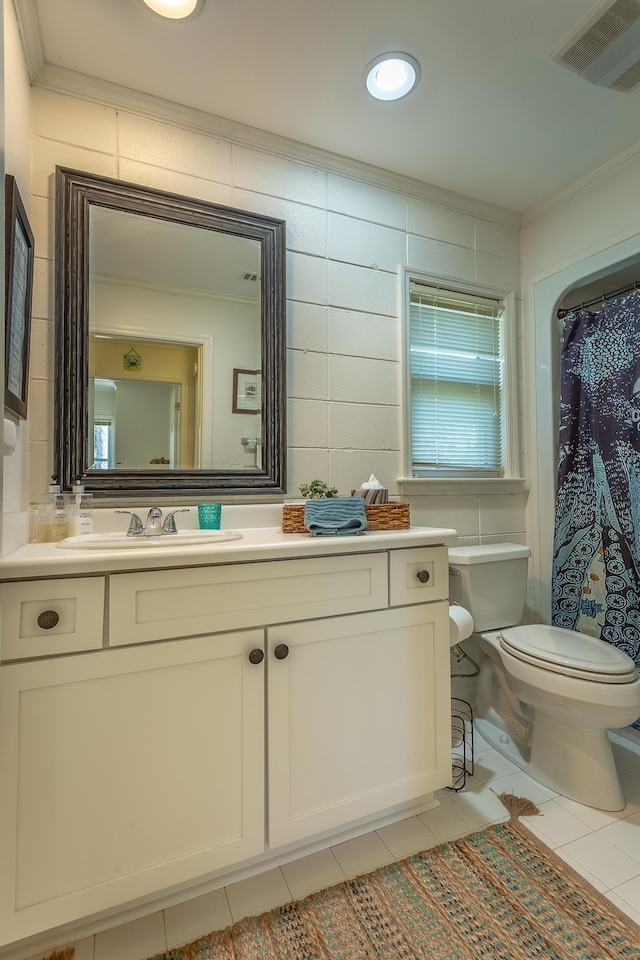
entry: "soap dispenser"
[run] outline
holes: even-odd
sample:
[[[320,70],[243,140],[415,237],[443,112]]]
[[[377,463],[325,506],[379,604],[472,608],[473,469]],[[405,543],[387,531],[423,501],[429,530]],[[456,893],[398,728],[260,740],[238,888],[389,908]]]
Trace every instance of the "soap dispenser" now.
[[[72,492],[71,496],[73,502],[71,516],[71,531],[73,535],[78,535],[91,534],[93,531],[93,495],[85,491],[83,486],[78,478],[72,485]]]
[[[67,498],[61,492],[60,485],[56,483],[56,478],[52,477],[47,493],[38,503],[35,534],[35,542],[44,543],[57,542],[69,536],[69,516]]]

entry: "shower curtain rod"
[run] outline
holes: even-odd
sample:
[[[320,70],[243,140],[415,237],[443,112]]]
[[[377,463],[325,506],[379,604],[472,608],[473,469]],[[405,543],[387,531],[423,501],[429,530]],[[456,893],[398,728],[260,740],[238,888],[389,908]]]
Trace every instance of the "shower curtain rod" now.
[[[605,303],[606,301],[613,300],[629,292],[638,290],[639,281],[635,281],[619,289],[607,294],[604,294],[566,309],[558,309],[557,314],[557,319],[564,319],[568,313],[574,310],[587,308],[597,303]]]

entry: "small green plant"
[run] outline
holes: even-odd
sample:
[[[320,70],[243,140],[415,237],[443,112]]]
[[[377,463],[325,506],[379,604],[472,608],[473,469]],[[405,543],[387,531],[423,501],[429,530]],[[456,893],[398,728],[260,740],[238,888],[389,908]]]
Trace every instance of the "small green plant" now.
[[[307,499],[315,499],[336,497],[338,492],[336,487],[330,487],[323,481],[316,479],[307,484],[300,484],[299,490],[302,496]]]

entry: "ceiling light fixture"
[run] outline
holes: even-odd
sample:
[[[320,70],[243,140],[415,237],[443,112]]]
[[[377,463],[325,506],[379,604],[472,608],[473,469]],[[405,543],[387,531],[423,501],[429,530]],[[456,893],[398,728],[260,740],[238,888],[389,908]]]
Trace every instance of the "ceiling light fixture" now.
[[[199,10],[202,4],[203,0],[141,0],[148,8],[157,14],[168,19],[175,20],[185,19],[194,16]]]
[[[421,75],[420,67],[416,59],[409,55],[404,53],[393,52],[380,55],[370,62],[365,69],[363,77],[366,88],[370,95],[377,99],[387,101],[400,99],[405,96],[417,85]]]

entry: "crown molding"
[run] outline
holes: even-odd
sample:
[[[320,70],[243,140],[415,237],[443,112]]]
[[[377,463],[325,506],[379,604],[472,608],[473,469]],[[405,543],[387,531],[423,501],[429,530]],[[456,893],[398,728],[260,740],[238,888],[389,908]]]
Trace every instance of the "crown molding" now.
[[[45,68],[45,62],[44,50],[41,39],[40,25],[35,4],[21,0],[13,0],[13,4],[31,83],[35,84],[37,78]]]
[[[160,293],[164,296],[177,298],[242,304],[254,307],[259,304],[260,298],[255,296],[251,298],[230,294],[223,294],[203,289],[179,287],[174,284],[170,284],[140,280],[126,277],[102,273],[96,273],[92,275],[96,283],[109,287],[133,289],[153,293]]]
[[[46,62],[40,35],[40,27],[34,5],[26,0],[13,0],[32,84],[50,91],[97,103],[111,108],[129,111],[145,118],[167,123],[269,154],[275,157],[318,167],[327,172],[401,194],[407,198],[436,203],[449,209],[516,229],[520,228],[520,213],[448,190],[300,142],[171,101]]]
[[[46,63],[34,81],[34,85],[62,94],[89,100],[115,109],[126,110],[146,118],[179,126],[185,129],[215,137],[249,149],[254,149],[280,158],[318,167],[327,172],[393,191],[418,200],[433,202],[465,214],[503,224],[515,229],[520,228],[520,214],[510,210],[420,181],[257,128],[106,81]]]
[[[562,206],[581,193],[588,190],[599,182],[612,176],[624,166],[638,159],[640,155],[640,139],[581,176],[573,180],[557,191],[551,194],[542,201],[523,212],[521,220],[521,225],[523,229],[537,220],[547,215],[555,209]]]

